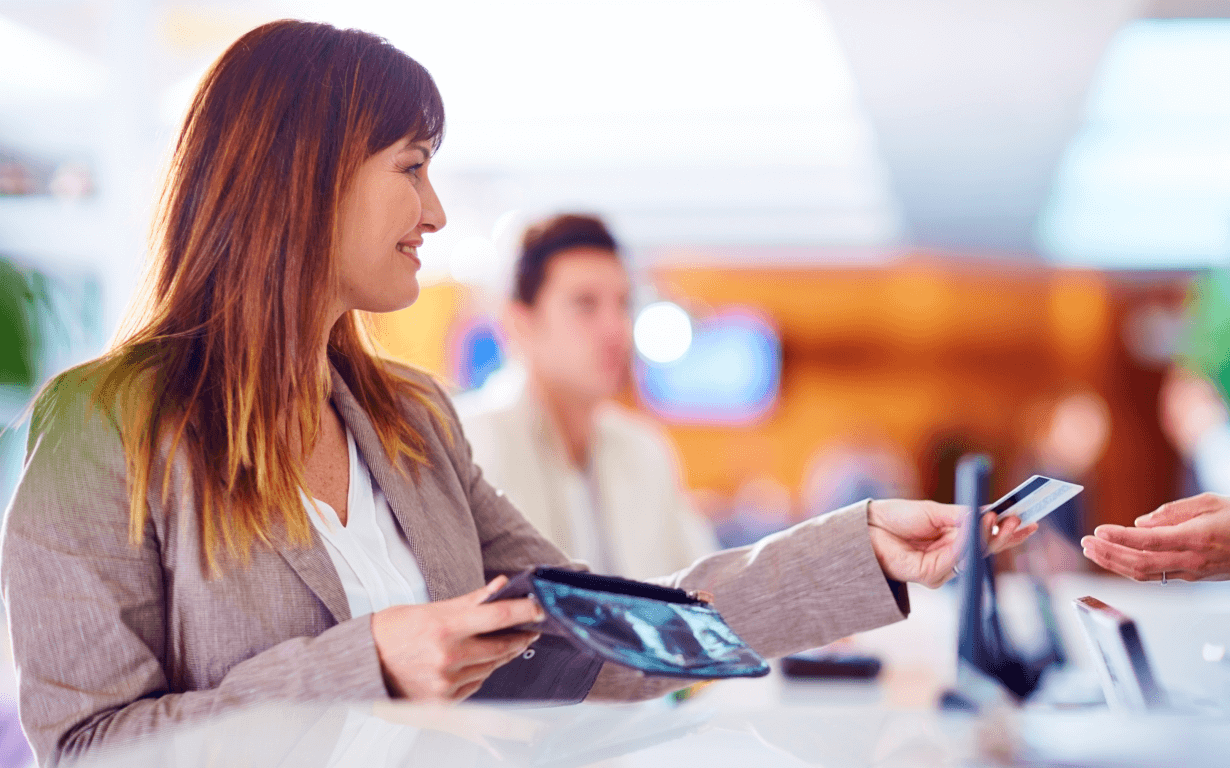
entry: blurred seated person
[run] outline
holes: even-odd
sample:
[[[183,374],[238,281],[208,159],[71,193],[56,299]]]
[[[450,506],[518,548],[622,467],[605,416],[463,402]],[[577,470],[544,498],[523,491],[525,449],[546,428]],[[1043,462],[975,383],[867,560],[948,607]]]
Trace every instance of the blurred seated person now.
[[[1168,439],[1191,467],[1199,490],[1222,494],[1230,494],[1230,420],[1224,400],[1214,384],[1205,377],[1181,367],[1174,367],[1169,371],[1161,389],[1159,398],[1161,426]]]
[[[1200,580],[1230,580],[1230,498],[1210,493],[1203,494],[1167,503],[1152,512],[1137,518],[1133,527],[1108,524],[1096,527],[1094,535],[1084,537],[1081,542],[1086,557],[1104,568],[1137,581]]]
[[[481,391],[458,399],[458,408],[476,460],[492,484],[501,489],[535,527],[570,556],[587,562],[595,571],[640,578],[678,570],[718,548],[715,537],[691,508],[679,481],[676,457],[662,430],[610,400],[628,383],[632,345],[631,283],[614,239],[600,219],[579,215],[560,215],[528,228],[516,267],[514,293],[506,314],[506,330],[524,362],[497,373]]]

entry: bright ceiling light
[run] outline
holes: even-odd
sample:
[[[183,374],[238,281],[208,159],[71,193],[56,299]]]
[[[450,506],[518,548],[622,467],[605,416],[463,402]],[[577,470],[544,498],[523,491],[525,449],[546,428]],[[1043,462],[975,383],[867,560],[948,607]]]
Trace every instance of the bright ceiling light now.
[[[1041,248],[1057,261],[1084,266],[1132,268],[1187,268],[1224,263],[1230,253],[1230,99],[1225,74],[1230,64],[1230,21],[1223,19],[1144,19],[1124,27],[1109,46],[1088,100],[1082,126],[1076,131],[1056,173],[1050,199],[1038,218],[1038,237]]]
[[[639,313],[634,326],[634,342],[639,353],[650,362],[667,365],[680,359],[686,354],[692,343],[692,328],[690,319],[685,310],[675,303],[663,301],[650,304]]]

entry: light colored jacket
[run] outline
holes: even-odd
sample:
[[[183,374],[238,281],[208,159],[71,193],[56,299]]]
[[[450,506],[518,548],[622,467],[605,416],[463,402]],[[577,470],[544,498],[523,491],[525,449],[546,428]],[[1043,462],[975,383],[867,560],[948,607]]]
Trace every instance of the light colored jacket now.
[[[610,561],[608,571],[625,577],[643,579],[679,570],[719,548],[715,537],[706,524],[695,515],[681,487],[675,454],[662,431],[646,420],[611,402],[600,406],[595,423],[591,459],[597,493],[596,516]],[[574,549],[573,521],[576,514],[590,514],[589,510],[572,510],[565,490],[569,475],[577,475],[559,435],[522,376],[506,376],[478,393],[458,397],[457,406],[476,461],[490,484],[502,490],[525,517],[562,551],[575,558],[583,555]]]
[[[157,481],[147,496],[151,514],[140,546],[128,541],[128,491],[124,457],[114,414],[91,406],[87,393],[60,385],[51,408],[32,422],[25,469],[5,519],[0,570],[17,670],[21,721],[41,764],[151,735],[177,723],[202,719],[261,702],[370,700],[388,697],[367,616],[351,618],[340,580],[318,535],[308,547],[293,547],[275,532],[272,547],[254,549],[248,567],[233,566],[219,578],[208,578],[202,564],[199,520],[185,457],[162,454],[154,464],[155,479],[170,460],[173,480],[165,504]],[[709,592],[731,627],[764,656],[777,656],[901,619],[909,606],[898,603],[871,550],[864,503],[815,519],[744,549],[721,552],[659,582]],[[431,467],[404,476],[390,463],[365,412],[335,370],[333,401],[406,534],[434,601],[477,590],[494,573],[566,561],[484,478],[473,462],[448,398],[431,382],[449,421],[440,427],[419,404],[405,402],[404,415],[426,439]],[[590,699],[634,699],[654,696],[687,682],[645,677],[608,663],[589,692]]]

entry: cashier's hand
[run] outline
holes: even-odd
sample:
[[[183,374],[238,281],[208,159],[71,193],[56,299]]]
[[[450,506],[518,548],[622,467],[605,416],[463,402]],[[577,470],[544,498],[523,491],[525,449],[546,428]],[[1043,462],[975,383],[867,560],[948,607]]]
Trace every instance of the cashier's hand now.
[[[474,693],[494,670],[519,656],[539,637],[535,633],[517,632],[496,636],[482,636],[488,633],[542,620],[542,609],[530,598],[502,600],[484,604],[484,600],[507,583],[507,578],[499,576],[483,588],[457,598],[427,604],[394,606],[371,615],[371,628],[386,684],[392,695],[422,702],[457,702]]]
[[[868,520],[872,548],[885,575],[896,581],[920,583],[931,588],[937,587],[952,577],[954,566],[962,556],[961,522],[966,514],[965,508],[931,501],[875,500],[869,503]],[[996,520],[996,514],[988,512],[981,517],[981,534],[987,543],[987,552],[993,554],[1018,544],[1037,530],[1037,523],[1022,527],[1018,516],[1009,516],[992,535]]]
[[[1133,527],[1106,524],[1096,527],[1093,536],[1085,536],[1081,542],[1086,557],[1106,569],[1138,581],[1159,581],[1164,571],[1168,579],[1191,580],[1230,580],[1230,498],[1206,493],[1164,504],[1153,512],[1137,518]]]

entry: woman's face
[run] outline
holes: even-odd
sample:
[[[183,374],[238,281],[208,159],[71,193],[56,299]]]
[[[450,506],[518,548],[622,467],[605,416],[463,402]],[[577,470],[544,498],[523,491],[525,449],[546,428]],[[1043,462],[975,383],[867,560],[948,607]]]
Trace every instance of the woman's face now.
[[[389,312],[404,308],[415,302],[419,291],[417,272],[421,265],[416,251],[426,233],[437,231],[446,224],[446,216],[427,176],[431,155],[431,142],[403,140],[369,157],[362,163],[343,196],[340,209],[340,281],[337,314],[354,309],[372,312]]]

